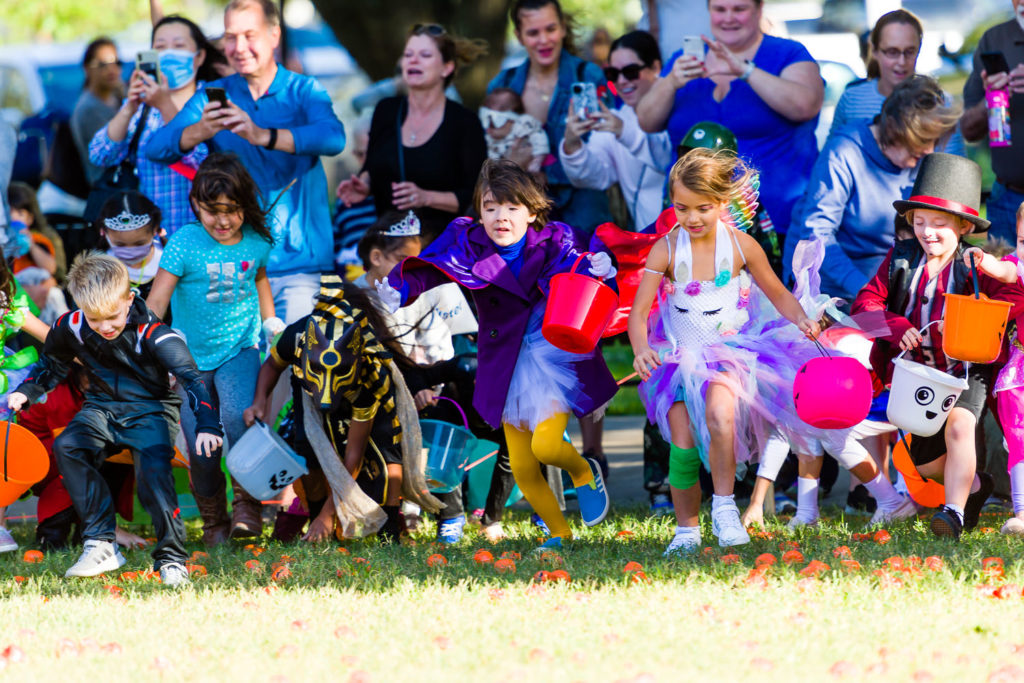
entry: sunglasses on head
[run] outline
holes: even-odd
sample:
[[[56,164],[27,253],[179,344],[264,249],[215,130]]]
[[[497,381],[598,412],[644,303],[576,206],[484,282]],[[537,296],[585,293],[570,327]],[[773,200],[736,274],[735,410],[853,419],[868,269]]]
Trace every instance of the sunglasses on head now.
[[[648,66],[644,64],[630,64],[620,69],[613,67],[605,67],[604,72],[606,79],[613,82],[617,80],[620,74],[628,80],[632,81],[638,79],[642,70]]]
[[[416,35],[421,35],[425,34],[433,36],[441,36],[447,33],[446,29],[442,26],[438,24],[429,23],[427,24],[415,24],[411,32]]]

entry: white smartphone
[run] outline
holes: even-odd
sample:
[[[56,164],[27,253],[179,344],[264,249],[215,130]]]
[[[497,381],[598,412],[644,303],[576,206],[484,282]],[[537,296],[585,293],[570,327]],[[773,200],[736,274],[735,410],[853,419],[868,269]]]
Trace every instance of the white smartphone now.
[[[588,82],[576,82],[571,85],[570,91],[571,93],[571,104],[577,118],[583,120],[599,113],[599,108],[596,88],[595,84]]]
[[[705,55],[705,44],[700,36],[689,35],[683,37],[683,56],[688,56],[695,57],[698,61],[703,62]]]
[[[146,74],[158,82],[160,81],[159,72],[159,53],[154,50],[144,50],[137,53],[136,62],[136,69]]]

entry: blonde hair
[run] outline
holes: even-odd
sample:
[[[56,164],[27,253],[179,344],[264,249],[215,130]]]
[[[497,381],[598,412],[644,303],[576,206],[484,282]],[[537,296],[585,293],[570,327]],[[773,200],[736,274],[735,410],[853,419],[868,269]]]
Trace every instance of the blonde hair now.
[[[728,201],[735,196],[755,173],[730,150],[724,149],[714,150],[702,148],[694,148],[676,161],[669,172],[669,184],[670,196],[676,184],[680,184],[696,194],[708,197],[719,203]]]
[[[131,295],[131,285],[128,270],[122,262],[113,256],[97,251],[87,251],[76,257],[68,273],[67,287],[79,308],[88,314],[94,313],[102,315],[113,313],[120,304]]]
[[[947,107],[944,93],[937,80],[929,76],[914,74],[898,84],[884,102],[877,121],[880,141],[882,147],[902,146],[914,151],[924,148],[938,140],[955,128],[960,118],[962,108],[957,103]]]

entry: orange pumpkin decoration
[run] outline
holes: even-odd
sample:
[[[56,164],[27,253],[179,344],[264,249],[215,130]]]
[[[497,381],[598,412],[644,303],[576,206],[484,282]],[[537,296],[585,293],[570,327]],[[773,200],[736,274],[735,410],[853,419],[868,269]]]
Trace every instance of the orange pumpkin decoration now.
[[[769,553],[763,553],[758,556],[755,560],[755,566],[772,566],[777,562],[777,558],[773,554]]]
[[[644,570],[643,567],[639,562],[634,561],[629,561],[623,569],[623,573],[632,573]]]
[[[802,563],[805,561],[802,553],[798,550],[788,550],[783,554],[781,559],[783,563],[790,565],[796,563]]]
[[[513,551],[506,551],[501,554],[500,559],[507,559],[515,561],[519,561],[521,558],[521,554],[517,552]]]
[[[292,577],[292,573],[290,569],[286,566],[280,566],[273,570],[271,577],[275,582],[279,582],[284,581]]]
[[[534,574],[533,579],[535,582],[542,583],[546,582],[550,580],[550,573],[545,570],[540,570]]]
[[[571,582],[571,576],[566,570],[562,569],[558,569],[550,573],[549,580],[554,581],[561,581],[567,583]]]

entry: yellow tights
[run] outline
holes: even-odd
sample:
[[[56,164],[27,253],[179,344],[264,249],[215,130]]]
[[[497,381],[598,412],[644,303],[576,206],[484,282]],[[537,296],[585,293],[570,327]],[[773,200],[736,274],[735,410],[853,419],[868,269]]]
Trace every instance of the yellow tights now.
[[[516,483],[537,514],[547,525],[552,537],[572,538],[572,534],[555,497],[543,475],[540,465],[551,465],[568,471],[575,486],[588,485],[593,479],[593,474],[588,464],[571,444],[562,439],[569,417],[569,413],[559,413],[542,422],[533,433],[504,423],[503,427],[509,452],[510,466]]]

